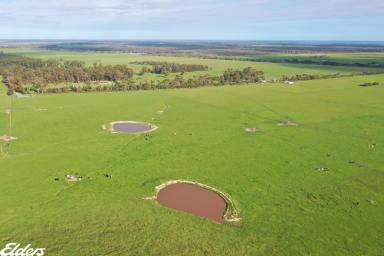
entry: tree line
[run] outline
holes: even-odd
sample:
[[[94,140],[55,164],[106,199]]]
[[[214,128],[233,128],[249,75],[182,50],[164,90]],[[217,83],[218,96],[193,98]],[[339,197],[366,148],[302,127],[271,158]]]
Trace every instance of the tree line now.
[[[208,70],[208,66],[204,65],[192,64],[182,64],[165,62],[153,61],[139,61],[137,62],[131,62],[131,64],[145,65],[147,66],[143,66],[141,70],[141,74],[150,73],[162,74],[177,73],[191,72],[198,71],[204,71]],[[152,66],[153,67],[148,67],[148,66]]]
[[[349,77],[365,75],[371,75],[380,74],[383,72],[377,71],[366,71],[362,72],[359,72],[347,74],[341,74],[337,73],[333,74],[327,74],[323,75],[317,74],[299,74],[290,76],[286,75],[283,76],[281,81],[303,81],[310,80],[329,79],[334,78]]]

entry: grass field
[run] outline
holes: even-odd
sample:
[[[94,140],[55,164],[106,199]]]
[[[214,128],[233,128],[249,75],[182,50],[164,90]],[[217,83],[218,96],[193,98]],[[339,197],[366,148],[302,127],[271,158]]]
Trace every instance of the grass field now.
[[[384,246],[384,164],[383,160],[384,148],[384,75],[299,82],[293,87],[275,84],[230,87],[110,93],[36,95],[30,98],[17,99],[13,96],[13,135],[19,139],[8,144],[0,142],[2,152],[0,162],[1,187],[0,240],[2,244],[7,242],[30,243],[47,248],[47,255],[73,256],[82,255],[382,255]],[[155,186],[172,179],[186,179],[210,185],[230,195],[239,210],[242,221],[239,225],[221,225],[183,213],[161,207],[154,201],[146,201],[141,198],[153,195]],[[111,134],[101,129],[101,125],[116,120],[137,120],[151,122],[159,126],[148,141],[141,135]],[[60,57],[67,59],[80,59],[90,63],[98,59],[108,63],[125,63],[139,59],[128,54],[60,53]],[[302,70],[296,65],[253,63],[256,68],[260,65],[271,76],[299,71],[304,73],[313,69]],[[213,72],[219,72],[232,65],[247,66],[252,63],[205,60],[213,68]],[[65,182],[65,172],[78,172],[86,178],[78,183]],[[26,55],[43,58],[58,57],[58,53],[26,53]],[[283,120],[291,120],[299,123],[298,127],[281,127],[276,124]],[[0,135],[6,132],[7,115],[0,114]],[[257,127],[261,131],[254,134],[244,133],[244,127]],[[382,86],[360,87],[360,83],[379,81]],[[201,60],[177,58],[177,62],[197,63]],[[1,94],[0,105],[4,107],[8,98]],[[152,57],[150,59],[175,60],[169,57]],[[316,72],[336,72],[323,67]],[[111,173],[113,178],[104,178],[103,173]],[[317,168],[330,168],[326,173]]]
[[[159,56],[134,54],[117,52],[81,52],[59,51],[51,51],[32,48],[31,49],[17,48],[0,48],[0,50],[9,53],[15,53],[34,58],[49,59],[78,60],[82,61],[88,64],[92,64],[96,62],[100,62],[104,64],[127,64],[135,70],[136,74],[136,78],[142,79],[155,80],[163,79],[164,75],[150,74],[146,74],[142,77],[137,74],[141,71],[142,65],[129,64],[132,62],[143,61],[163,61],[182,64],[199,64],[206,65],[210,68],[208,71],[196,72],[188,72],[183,76],[187,78],[203,74],[220,75],[227,69],[243,69],[248,67],[252,67],[264,71],[267,79],[280,79],[283,75],[310,74],[318,74],[322,75],[339,73],[344,74],[359,73],[365,71],[375,71],[379,69],[355,67],[348,67],[317,65],[292,64],[284,63],[272,63],[258,62],[215,59],[207,59],[187,57],[181,57]],[[171,79],[178,74],[170,74],[167,78]]]

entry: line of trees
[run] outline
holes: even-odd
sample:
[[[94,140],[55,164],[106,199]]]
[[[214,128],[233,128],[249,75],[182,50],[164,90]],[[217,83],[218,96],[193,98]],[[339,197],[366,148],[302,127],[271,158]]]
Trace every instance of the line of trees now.
[[[142,61],[140,62],[131,62],[131,64],[145,65],[147,65],[142,67],[141,74],[148,73],[164,74],[175,73],[193,72],[196,71],[204,71],[208,70],[208,66],[204,65],[192,64],[182,64],[165,62],[151,61]],[[148,67],[148,66],[152,66],[153,67]]]
[[[341,74],[337,73],[335,74],[320,75],[318,74],[299,74],[291,76],[284,75],[282,78],[282,81],[298,81],[313,80],[322,79],[337,78],[342,76]]]
[[[309,80],[328,79],[334,78],[349,77],[365,75],[369,75],[380,74],[383,72],[376,71],[372,71],[368,72],[369,71],[363,71],[365,72],[360,72],[348,74],[341,74],[337,73],[333,74],[327,74],[323,75],[317,74],[299,74],[291,76],[285,75],[283,76],[281,81],[302,81]]]

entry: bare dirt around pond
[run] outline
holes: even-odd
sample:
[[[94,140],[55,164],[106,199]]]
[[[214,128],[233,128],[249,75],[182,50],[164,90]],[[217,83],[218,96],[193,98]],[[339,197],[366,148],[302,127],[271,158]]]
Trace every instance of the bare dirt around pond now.
[[[222,197],[217,193],[213,191],[193,184],[183,183],[176,183],[167,186],[163,188],[158,192],[157,197],[157,201],[162,205],[166,207],[190,213],[196,216],[202,217],[221,223],[225,222],[224,216],[227,208],[227,204],[223,197]]]

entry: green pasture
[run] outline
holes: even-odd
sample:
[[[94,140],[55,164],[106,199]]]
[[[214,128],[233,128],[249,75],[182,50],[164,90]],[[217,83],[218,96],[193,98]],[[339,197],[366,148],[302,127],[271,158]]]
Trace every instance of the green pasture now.
[[[108,93],[55,94],[35,95],[29,98],[12,98],[13,135],[19,139],[10,143],[1,142],[0,169],[0,244],[14,242],[47,248],[47,255],[69,256],[78,255],[281,255],[382,255],[384,246],[384,161],[384,75],[377,75],[302,82],[298,82],[293,86],[274,84],[171,90]],[[230,195],[239,211],[242,221],[239,225],[218,224],[183,213],[161,207],[157,202],[142,199],[155,193],[154,187],[171,179],[187,179],[212,186]],[[30,52],[25,55],[44,58],[60,57],[67,59],[79,59],[91,63],[97,60],[114,64],[146,59],[174,61],[180,63],[203,63],[212,66],[212,71],[217,73],[229,67],[244,67],[252,65],[266,71],[270,77],[283,74],[309,71],[325,73],[336,71],[327,67],[313,68],[290,65],[165,57],[139,56],[117,53],[78,53]],[[102,130],[101,126],[116,120],[135,120],[151,122],[160,127],[147,140],[141,135],[113,134]],[[81,174],[85,179],[76,183],[67,182],[63,176],[68,172]],[[4,107],[0,115],[0,134],[4,134],[7,128]],[[297,127],[278,126],[284,119],[299,123]],[[382,85],[373,87],[359,87],[360,83],[378,81]],[[245,127],[257,127],[259,132],[252,134],[244,132]],[[0,107],[6,106],[9,97],[0,95]],[[350,72],[354,69],[341,69],[336,72]],[[105,178],[106,173],[113,177]]]
[[[346,74],[359,73],[363,71],[377,71],[377,69],[356,67],[348,67],[317,65],[291,64],[283,63],[274,63],[258,62],[235,60],[211,59],[187,57],[178,57],[166,56],[146,55],[126,53],[116,52],[82,52],[60,51],[52,51],[33,48],[0,48],[0,51],[15,53],[35,58],[48,59],[79,60],[89,64],[99,62],[103,64],[127,64],[135,70],[137,79],[157,80],[166,78],[162,75],[152,74],[139,75],[142,65],[131,64],[131,62],[154,61],[163,61],[182,64],[200,64],[209,66],[209,71],[190,72],[184,73],[185,78],[206,74],[213,75],[221,75],[226,69],[243,69],[248,67],[252,67],[264,71],[267,79],[279,79],[285,75],[308,74],[318,74],[322,75],[329,74]],[[172,79],[178,74],[171,74],[166,77]]]

